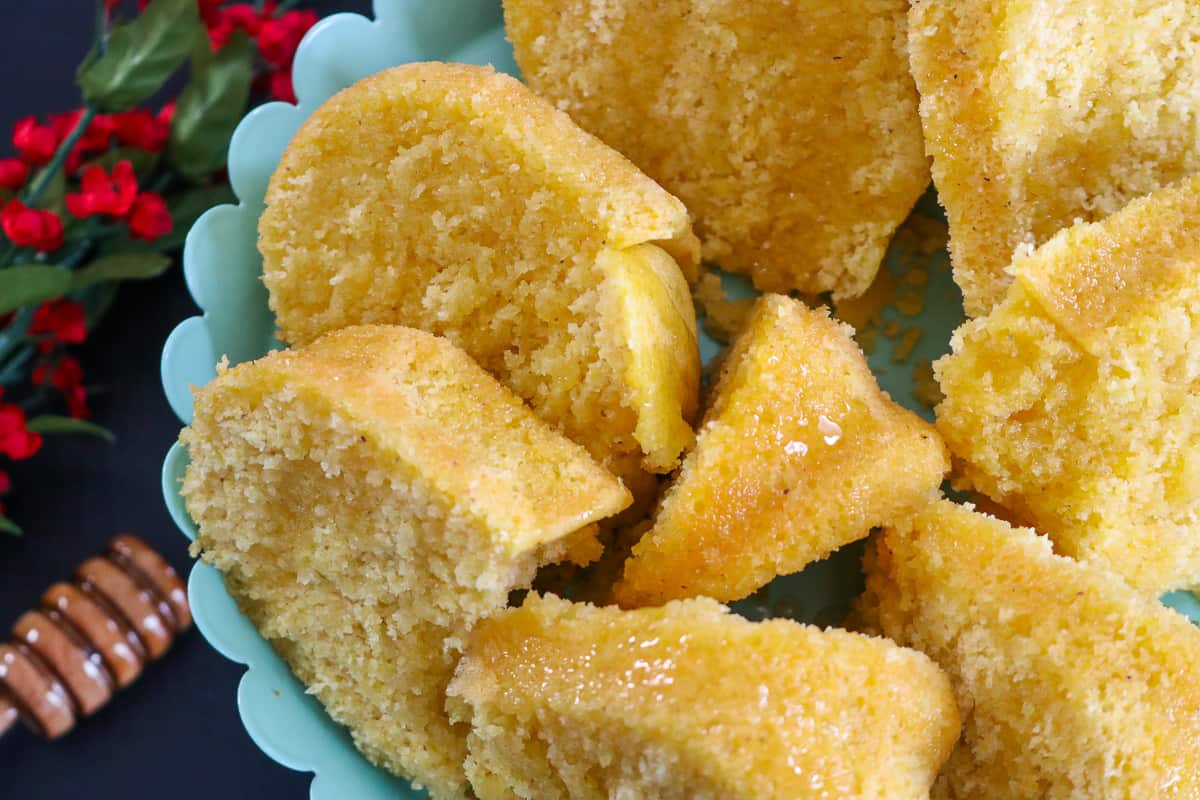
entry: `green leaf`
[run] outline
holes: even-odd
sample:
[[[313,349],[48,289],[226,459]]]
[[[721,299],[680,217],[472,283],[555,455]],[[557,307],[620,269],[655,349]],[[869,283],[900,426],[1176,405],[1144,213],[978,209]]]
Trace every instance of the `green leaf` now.
[[[192,180],[199,180],[225,165],[227,149],[235,127],[245,112],[249,97],[253,70],[254,49],[244,32],[238,30],[220,51],[212,54],[206,33],[200,30],[193,45],[191,60],[191,79],[179,97],[171,126],[167,155],[175,169]]]
[[[93,166],[101,166],[109,173],[119,161],[129,161],[137,176],[143,179],[150,174],[157,165],[160,155],[137,147],[123,147],[111,149],[100,156],[85,163],[81,166],[81,170]]]
[[[23,531],[17,524],[7,517],[3,516],[0,516],[0,532],[16,536],[23,536]]]
[[[66,214],[65,202],[66,186],[66,180],[65,171],[60,167],[50,174],[49,179],[41,193],[35,205],[40,208],[52,211],[62,217]],[[47,166],[30,181],[30,185],[37,185],[42,179],[40,174],[51,167]]]
[[[94,436],[103,439],[109,443],[115,442],[115,436],[107,429],[94,423],[70,417],[55,415],[40,415],[28,421],[26,425],[27,430],[34,433],[55,435],[60,434],[78,434]]]
[[[124,280],[143,280],[160,276],[171,264],[171,259],[161,254],[150,252],[120,253],[99,258],[78,270],[74,274],[71,288],[76,290],[85,288],[99,283]]]
[[[72,273],[59,267],[33,264],[20,264],[0,270],[0,314],[2,314],[55,297],[61,296],[71,288]]]
[[[118,26],[111,32],[103,55],[89,54],[80,66],[77,78],[85,100],[104,112],[126,110],[151,96],[183,62],[200,27],[196,0],[153,0],[141,14],[128,24]]]

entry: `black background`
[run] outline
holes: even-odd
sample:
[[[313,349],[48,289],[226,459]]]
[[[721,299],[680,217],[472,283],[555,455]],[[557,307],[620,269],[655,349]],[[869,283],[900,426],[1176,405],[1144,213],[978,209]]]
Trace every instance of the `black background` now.
[[[42,452],[28,462],[0,464],[12,477],[15,488],[4,504],[28,533],[21,540],[0,534],[0,630],[4,630],[55,581],[67,577],[80,561],[101,550],[116,532],[134,531],[160,550],[183,573],[187,568],[186,542],[166,514],[159,488],[160,463],[180,427],[160,389],[158,368],[161,345],[175,324],[196,312],[177,267],[153,283],[126,285],[109,315],[79,350],[97,421],[114,430],[117,445],[65,437],[48,437]],[[67,737],[56,743],[44,743],[19,726],[0,740],[0,797],[4,800],[59,800],[64,798],[208,800],[234,798],[306,798],[310,775],[286,770],[260,753],[243,729],[236,711],[235,690],[243,668],[220,657],[194,629],[181,639],[163,661],[148,668],[141,679]],[[73,72],[92,40],[93,5],[85,0],[0,0],[0,92],[0,154],[9,155],[12,124],[19,116],[67,111],[80,105]],[[324,14],[334,10],[369,12],[367,0],[302,4]]]

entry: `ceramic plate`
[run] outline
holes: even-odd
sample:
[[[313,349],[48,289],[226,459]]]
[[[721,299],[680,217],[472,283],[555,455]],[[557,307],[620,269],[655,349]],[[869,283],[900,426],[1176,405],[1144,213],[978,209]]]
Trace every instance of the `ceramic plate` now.
[[[239,204],[216,207],[199,219],[188,235],[183,258],[187,287],[203,314],[180,323],[165,343],[161,365],[163,387],[172,408],[184,425],[192,418],[191,386],[204,386],[215,374],[215,364],[223,354],[233,363],[256,358],[277,347],[256,245],[256,229],[268,180],[293,132],[327,97],[361,78],[388,67],[412,61],[442,60],[491,65],[516,75],[510,48],[503,37],[500,0],[375,0],[375,20],[344,13],[324,19],[306,35],[295,60],[294,79],[299,105],[269,103],[249,113],[236,130],[229,152],[229,173]],[[289,768],[314,772],[310,795],[313,800],[393,800],[425,796],[404,782],[373,767],[355,750],[346,731],[331,720],[237,608],[214,568],[198,563],[190,573],[189,592],[198,628],[221,654],[247,667],[238,689],[237,704],[248,733],[266,754]],[[946,352],[951,331],[962,320],[961,299],[950,277],[947,254],[937,239],[945,226],[933,195],[929,192],[891,248],[887,266],[894,288],[881,294],[891,301],[862,311],[873,320],[865,324],[862,339],[881,384],[900,402],[931,419],[930,408],[919,401],[930,362]],[[857,559],[860,548],[850,547],[800,574],[781,579],[736,607],[749,617],[782,615],[813,622],[834,622],[861,585]],[[177,443],[168,453],[163,468],[163,492],[170,514],[189,539],[196,533],[178,491],[188,455]],[[1167,600],[1200,620],[1200,602],[1182,592]],[[708,363],[721,349],[716,341],[702,335],[702,354]],[[737,297],[751,294],[746,284],[727,277],[726,286]]]

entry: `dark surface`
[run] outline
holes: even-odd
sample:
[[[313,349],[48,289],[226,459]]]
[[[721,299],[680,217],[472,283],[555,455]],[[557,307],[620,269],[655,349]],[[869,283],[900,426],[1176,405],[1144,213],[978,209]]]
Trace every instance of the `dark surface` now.
[[[97,389],[92,401],[96,420],[112,429],[118,438],[116,446],[76,438],[48,437],[43,451],[32,460],[15,465],[0,463],[11,472],[15,488],[4,504],[28,532],[22,540],[0,535],[0,630],[4,630],[55,581],[67,577],[81,560],[100,551],[116,532],[134,531],[156,547],[182,572],[187,568],[186,542],[166,514],[159,488],[160,462],[180,427],[161,394],[158,369],[160,346],[174,325],[195,312],[177,267],[158,281],[125,287],[108,317],[79,350],[89,385]],[[0,797],[4,800],[59,800],[63,798],[207,800],[305,798],[310,775],[287,770],[260,753],[243,730],[234,698],[243,667],[224,660],[192,629],[165,658],[103,710],[58,743],[45,743],[19,727],[0,740]],[[0,104],[0,154],[10,154],[8,138],[14,120],[26,114],[66,111],[80,103],[73,81],[75,67],[91,40],[92,5],[82,0],[3,0],[0,4],[0,31],[7,33],[0,57],[4,88]],[[310,4],[323,12],[339,9],[365,11],[370,3],[344,1]]]

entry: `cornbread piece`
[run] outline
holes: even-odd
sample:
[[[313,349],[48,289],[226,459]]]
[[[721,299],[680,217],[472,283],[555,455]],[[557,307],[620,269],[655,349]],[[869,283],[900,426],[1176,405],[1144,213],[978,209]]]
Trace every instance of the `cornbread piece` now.
[[[510,589],[529,585],[538,564],[577,554],[577,530],[626,507],[629,494],[579,447],[553,432],[511,394],[451,344],[429,334],[396,326],[363,326],[328,334],[304,349],[273,353],[258,361],[228,369],[195,395],[195,421],[180,434],[191,458],[181,490],[200,531],[193,551],[220,569],[239,604],[336,720],[349,726],[358,746],[373,762],[427,785],[435,798],[465,798],[465,729],[450,725],[442,705],[463,637],[478,618],[505,606]]]
[[[704,595],[725,601],[743,598],[778,575],[792,573],[932,499],[949,466],[947,452],[933,428],[889,399],[878,386],[848,327],[831,320],[826,310],[814,310],[779,294],[760,297],[723,367],[695,447],[660,504],[653,529],[634,548],[614,597],[623,606],[655,605],[676,598]]]
[[[1200,584],[1200,176],[1137,201],[1104,222],[1074,226],[1015,264],[1017,279],[1004,302],[986,317],[968,323],[953,336],[953,353],[934,365],[946,399],[937,407],[938,427],[961,464],[962,484],[973,486],[1053,537],[1060,552],[1119,571],[1137,586],[1156,592]]]
[[[916,90],[909,72],[905,38],[907,0],[809,0],[799,3],[734,0],[621,0],[505,0],[506,29],[525,80],[584,127],[624,154],[686,203],[696,220],[706,259],[750,276],[762,291],[833,292],[836,298],[865,292],[881,263],[889,240],[928,184]]]
[[[964,714],[964,736],[945,767],[932,796],[965,800],[1094,800],[1098,798],[1200,798],[1200,671],[1200,632],[1181,615],[1138,593],[1114,574],[1053,554],[1048,540],[948,501],[939,501],[900,528],[887,530],[867,549],[867,592],[860,600],[860,612],[892,639],[927,653],[950,674]]]
[[[365,79],[324,103],[295,135],[271,181],[259,230],[265,283],[285,341],[304,344],[326,331],[360,323],[398,323],[445,335],[640,493],[653,493],[654,479],[644,471],[669,472],[691,441],[699,376],[695,316],[681,266],[694,271],[698,249],[683,204],[512,78],[475,66],[428,63],[400,66]]]
[[[711,800],[750,798],[925,799],[939,767],[953,747],[960,726],[949,681],[926,657],[883,640],[836,630],[824,631],[785,620],[751,623],[707,598],[675,602],[663,608],[623,611],[531,595],[522,607],[495,616],[476,627],[449,690],[448,706],[454,718],[471,722],[467,773],[480,800],[647,798]]]
[[[1190,0],[913,0],[909,23],[912,70],[921,94],[921,114],[935,182],[950,224],[952,261],[969,316],[984,314],[1001,301],[1012,277],[1004,272],[1018,249],[1039,245],[1077,220],[1095,221],[1124,207],[1129,201],[1200,170],[1200,5]]]

